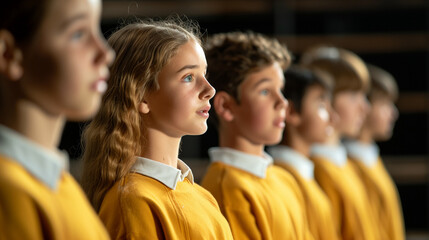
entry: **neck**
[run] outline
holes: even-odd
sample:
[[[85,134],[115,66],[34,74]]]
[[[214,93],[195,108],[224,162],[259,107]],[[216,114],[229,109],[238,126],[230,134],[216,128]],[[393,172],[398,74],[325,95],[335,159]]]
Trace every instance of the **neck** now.
[[[335,129],[332,133],[323,144],[332,145],[336,146],[340,144],[341,143],[340,139],[341,137],[340,133],[336,130]]]
[[[366,144],[370,144],[373,143],[373,138],[370,130],[369,130],[365,128],[364,127],[361,131],[361,132],[358,138],[358,141]]]
[[[152,128],[147,129],[147,136],[142,147],[141,156],[152,160],[160,162],[173,167],[177,168],[178,155],[181,138],[171,137],[160,131]]]
[[[246,138],[245,137],[235,133],[232,129],[228,129],[222,128],[224,129],[219,129],[219,146],[222,147],[226,147],[243,152],[249,154],[260,156],[263,156],[264,148],[264,144],[254,143],[250,141]]]
[[[311,144],[306,141],[299,133],[297,133],[296,129],[291,129],[287,128],[285,131],[281,144],[289,147],[303,155],[309,157],[310,155],[310,150]]]
[[[44,111],[39,106],[28,100],[17,97],[17,95],[13,96],[9,93],[6,97],[1,99],[0,112],[5,113],[0,116],[0,123],[16,131],[32,141],[50,150],[56,150],[59,144],[65,121],[64,117],[56,114],[55,116],[48,114]]]

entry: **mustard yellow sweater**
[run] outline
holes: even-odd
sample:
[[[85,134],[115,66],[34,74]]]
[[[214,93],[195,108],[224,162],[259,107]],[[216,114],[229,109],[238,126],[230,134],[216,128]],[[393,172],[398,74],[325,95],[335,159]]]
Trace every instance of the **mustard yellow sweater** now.
[[[340,230],[341,238],[349,240],[380,240],[379,230],[379,226],[372,214],[371,208],[365,188],[350,160],[347,160],[344,166],[339,166],[328,160],[322,157],[313,156],[312,159],[315,164],[315,178],[328,197],[331,202],[333,211],[333,218]]]
[[[235,239],[262,239],[266,240],[289,239],[313,239],[313,238],[308,228],[303,198],[298,186],[292,176],[282,169],[276,166],[270,165],[266,168],[265,177],[260,177],[221,162],[215,162],[210,165],[206,174],[202,182],[202,186],[210,191],[217,200],[222,211],[229,222],[233,235]]]
[[[309,227],[314,239],[327,240],[334,240],[339,239],[339,233],[337,227],[332,220],[333,213],[331,204],[329,200],[326,195],[314,179],[305,179],[296,169],[285,163],[279,161],[275,161],[276,165],[283,168],[289,172],[295,179],[300,187],[304,197]]]
[[[102,203],[99,214],[113,240],[114,239],[175,239],[179,240],[186,239],[232,239],[231,231],[227,222],[220,211],[218,205],[212,195],[200,186],[192,182],[187,178],[177,183],[175,190],[168,187],[153,178],[137,173],[130,173],[121,180],[116,183],[107,193]]]
[[[377,223],[382,235],[382,239],[397,240],[401,240],[405,239],[405,233],[402,212],[400,201],[396,187],[393,181],[387,171],[380,157],[377,161],[373,166],[369,167],[360,161],[353,159],[351,159],[366,187],[372,208],[375,213]]]
[[[11,159],[0,155],[0,239],[30,239],[34,240],[41,239],[109,239],[108,235],[103,225],[90,205],[83,192],[72,176],[68,173],[63,171],[55,189],[52,189],[37,179],[18,163]],[[45,168],[45,174],[48,175],[52,172]]]

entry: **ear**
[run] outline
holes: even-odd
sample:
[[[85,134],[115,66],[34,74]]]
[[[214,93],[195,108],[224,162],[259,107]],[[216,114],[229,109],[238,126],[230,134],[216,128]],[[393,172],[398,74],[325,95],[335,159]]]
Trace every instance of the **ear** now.
[[[23,58],[21,49],[17,47],[15,40],[13,36],[9,31],[4,29],[0,29],[0,74],[1,74],[7,77],[11,80],[15,81],[20,79],[23,74],[22,59]]]
[[[301,117],[299,112],[297,112],[296,108],[292,102],[289,102],[289,105],[286,111],[286,122],[287,126],[288,124],[292,126],[296,126],[300,124],[301,122]]]
[[[235,103],[235,99],[227,93],[224,91],[219,91],[214,97],[213,102],[214,108],[219,118],[220,118],[228,122],[232,121],[234,118],[233,110],[232,108]]]
[[[144,99],[138,104],[138,111],[143,114],[146,114],[150,112],[150,110],[148,102]]]

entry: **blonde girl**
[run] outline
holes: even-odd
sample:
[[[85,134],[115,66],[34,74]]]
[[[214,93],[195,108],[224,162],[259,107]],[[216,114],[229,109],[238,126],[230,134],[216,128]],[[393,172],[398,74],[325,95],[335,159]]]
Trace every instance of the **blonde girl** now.
[[[206,123],[210,106],[209,101],[216,92],[206,79],[207,64],[195,24],[168,20],[156,22],[152,21],[130,24],[115,32],[108,41],[117,53],[117,57],[111,69],[111,77],[107,91],[102,102],[101,110],[85,130],[84,137],[85,144],[84,159],[83,185],[86,192],[113,239],[232,239],[229,227],[212,195],[194,183],[192,173],[188,166],[178,158],[180,141],[183,135],[202,135],[207,129]]]

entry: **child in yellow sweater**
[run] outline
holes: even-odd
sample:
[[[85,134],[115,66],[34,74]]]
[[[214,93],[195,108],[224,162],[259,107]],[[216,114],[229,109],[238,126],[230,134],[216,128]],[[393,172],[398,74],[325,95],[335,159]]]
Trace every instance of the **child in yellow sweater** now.
[[[199,38],[197,26],[191,22],[182,22],[179,20],[151,21],[130,24],[113,33],[108,41],[118,54],[111,68],[112,75],[99,112],[83,133],[85,141],[83,183],[84,188],[110,235],[114,239],[232,239],[231,230],[216,201],[210,193],[195,183],[190,168],[178,158],[181,137],[185,135],[199,135],[206,132],[210,106],[209,101],[216,92],[206,79],[207,62]]]
[[[68,156],[57,149],[66,119],[77,120],[85,120],[93,116],[98,109],[102,94],[105,89],[108,76],[108,65],[112,62],[114,55],[101,36],[99,26],[101,10],[101,1],[78,0],[62,1],[57,0],[45,1],[19,0],[21,1],[3,1],[0,10],[0,239],[109,239],[108,234],[78,184],[68,172]]]
[[[344,49],[323,46],[310,49],[304,53],[301,60],[306,65],[323,71],[331,75],[334,82],[332,105],[333,109],[337,116],[331,136],[322,144],[315,144],[311,151],[311,158],[315,165],[315,178],[330,200],[333,208],[333,219],[338,227],[341,238],[361,240],[380,239],[377,223],[372,213],[372,209],[367,195],[366,188],[351,162],[347,157],[346,151],[341,141],[343,137],[356,137],[361,128],[368,110],[365,94],[369,84],[369,74],[364,62],[355,54]]]
[[[217,200],[223,213],[229,222],[233,235],[235,239],[312,239],[307,226],[307,222],[302,195],[296,182],[291,175],[282,169],[273,165],[273,159],[263,151],[266,144],[276,144],[281,140],[284,124],[287,103],[281,92],[284,85],[283,71],[287,68],[290,62],[290,56],[286,48],[277,41],[255,33],[234,32],[217,34],[211,37],[205,45],[208,63],[209,80],[218,91],[213,100],[219,134],[219,147],[209,149],[209,154],[212,162],[202,181],[202,186],[209,190]]]
[[[371,87],[368,96],[371,106],[371,108],[359,135],[355,140],[350,140],[345,142],[346,149],[350,158],[355,165],[359,173],[365,184],[376,219],[382,235],[382,239],[401,240],[405,239],[405,234],[401,206],[397,190],[395,185],[388,173],[380,157],[379,150],[374,141],[384,141],[390,139],[394,124],[398,116],[398,112],[394,104],[398,94],[397,86],[395,80],[391,74],[380,68],[373,65],[367,64],[371,79]]]
[[[275,164],[285,169],[293,175],[301,189],[304,197],[309,225],[311,232],[315,239],[334,240],[339,238],[339,233],[336,226],[332,220],[333,214],[331,204],[326,195],[314,179],[314,164],[309,158],[311,144],[325,141],[332,131],[330,117],[331,113],[330,93],[332,85],[328,76],[322,72],[305,68],[301,66],[293,66],[286,71],[285,75],[286,83],[283,92],[285,97],[288,99],[289,105],[286,116],[286,125],[282,140],[279,145],[271,147],[267,150],[273,158]]]

